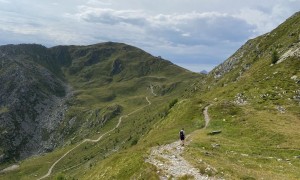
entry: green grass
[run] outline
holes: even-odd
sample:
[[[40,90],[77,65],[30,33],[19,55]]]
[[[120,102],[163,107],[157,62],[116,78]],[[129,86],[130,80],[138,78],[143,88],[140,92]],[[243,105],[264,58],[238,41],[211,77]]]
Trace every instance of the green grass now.
[[[228,179],[299,179],[300,175],[299,171],[300,165],[299,159],[293,158],[300,155],[299,137],[300,135],[298,130],[300,126],[299,102],[294,98],[299,87],[299,83],[290,77],[295,76],[300,77],[300,62],[298,57],[293,57],[287,58],[284,62],[272,65],[272,52],[279,52],[276,56],[280,57],[284,52],[300,41],[294,37],[299,37],[299,22],[300,15],[293,17],[269,34],[248,41],[233,57],[236,57],[235,63],[235,67],[218,79],[214,79],[214,74],[221,69],[216,69],[210,74],[204,83],[200,81],[196,86],[197,88],[196,93],[191,90],[187,91],[189,97],[202,100],[212,104],[209,111],[212,121],[206,130],[199,130],[192,134],[192,142],[185,153],[185,157],[203,172],[208,163],[217,170],[211,173],[216,176]],[[243,98],[247,101],[246,105],[238,105],[234,103],[238,94],[242,94]],[[207,134],[215,130],[222,130],[220,134],[212,136]],[[280,107],[285,109],[283,113],[276,109]],[[215,143],[221,145],[214,148]]]
[[[199,112],[197,112],[197,118],[190,119],[184,118],[193,111],[185,112],[185,115],[174,117],[174,108],[183,107],[184,102],[181,103],[176,100],[184,90],[192,77],[202,77],[174,66],[165,67],[171,65],[167,62],[161,62],[142,52],[138,52],[143,56],[139,61],[130,60],[127,65],[129,69],[125,70],[122,74],[110,77],[108,71],[112,61],[116,58],[121,58],[128,54],[114,55],[92,66],[79,67],[89,59],[83,58],[75,59],[72,66],[63,68],[65,80],[69,82],[73,88],[74,92],[74,96],[68,102],[69,108],[64,120],[58,130],[65,138],[65,144],[64,148],[60,147],[56,151],[40,156],[22,161],[20,169],[17,173],[11,173],[0,175],[0,179],[30,179],[40,177],[46,173],[51,164],[67,151],[86,138],[96,139],[102,134],[114,128],[121,116],[126,115],[142,107],[146,107],[127,117],[123,117],[123,121],[117,129],[111,133],[103,137],[99,143],[84,143],[69,154],[64,158],[55,166],[49,179],[77,178],[82,179],[91,176],[96,176],[106,171],[98,171],[99,168],[110,166],[114,168],[107,171],[107,177],[135,177],[140,173],[144,177],[155,177],[156,172],[154,167],[149,165],[145,164],[143,160],[149,147],[157,143],[147,136],[155,131],[153,127],[163,122],[168,124],[161,125],[163,131],[168,131],[169,135],[161,139],[159,143],[163,143],[170,142],[177,138],[177,131],[187,123],[192,121],[193,123],[187,126],[193,128],[202,126],[198,121]],[[103,117],[113,112],[108,108],[120,106],[120,112],[108,119],[105,124],[100,124]],[[182,117],[183,121],[177,124],[170,117],[178,118]],[[154,86],[154,90],[159,96],[154,96],[150,90],[150,83]],[[141,66],[138,72],[130,70],[136,66]],[[146,69],[141,68],[154,64],[155,68]],[[131,166],[121,167],[126,161],[130,162]],[[153,135],[154,139],[161,138],[160,134]],[[147,96],[150,100],[152,105],[148,107]],[[114,170],[119,168],[120,173],[116,174]]]
[[[190,143],[185,149],[184,157],[205,175],[229,179],[300,179],[300,160],[293,157],[300,155],[300,124],[299,103],[294,97],[299,89],[299,84],[292,80],[292,76],[300,77],[300,63],[299,58],[289,58],[279,64],[272,64],[272,52],[278,52],[278,57],[296,42],[295,37],[300,33],[298,29],[289,27],[299,26],[299,16],[296,16],[269,34],[251,40],[232,57],[243,55],[243,58],[238,58],[235,67],[218,79],[214,78],[214,70],[203,82],[202,77],[185,71],[177,67],[173,68],[167,61],[160,62],[145,52],[123,44],[117,44],[114,52],[111,42],[104,45],[88,46],[77,49],[73,47],[69,48],[70,56],[75,59],[70,66],[64,69],[65,78],[76,90],[73,98],[69,102],[70,108],[62,125],[60,131],[66,135],[66,146],[46,155],[28,159],[21,163],[21,168],[17,172],[0,175],[0,179],[28,179],[45,174],[50,165],[63,154],[85,138],[96,138],[115,127],[120,117],[129,114],[138,108],[145,107],[125,118],[120,126],[97,143],[84,143],[73,151],[59,163],[54,169],[50,179],[159,179],[156,167],[145,162],[151,147],[171,143],[178,140],[179,129],[184,128],[189,137]],[[97,123],[101,117],[111,112],[109,107],[120,107],[120,112],[111,118],[102,127]],[[208,127],[203,129],[205,124],[202,110],[209,104],[213,104],[209,109],[211,121]],[[116,61],[122,65],[123,70],[111,76],[111,69]],[[246,100],[246,104],[240,105],[235,103],[238,93]],[[158,97],[154,96],[149,89],[151,84]],[[209,135],[214,130],[221,130],[221,134]],[[145,97],[149,98],[152,104],[148,106]],[[93,58],[95,53],[100,55],[101,59]],[[278,107],[284,107],[284,113],[279,112]],[[193,177],[184,176],[180,179],[189,179]],[[70,119],[74,119],[73,125],[69,125]],[[213,167],[207,171],[208,166]]]
[[[2,107],[4,106],[0,107],[0,114],[9,112],[9,111],[8,107]]]
[[[194,114],[192,119],[183,119],[177,123],[174,123],[180,118],[192,115],[195,110],[202,107],[196,106],[183,114],[174,114],[178,109],[187,107],[186,104],[191,102],[184,101],[180,103],[175,104],[172,109],[169,109],[169,115],[164,116],[159,112],[153,117],[149,115],[160,106],[162,100],[158,98],[152,100],[152,105],[124,119],[119,128],[109,135],[104,137],[99,143],[85,143],[77,148],[66,157],[54,168],[52,177],[58,176],[62,173],[64,177],[86,178],[91,177],[97,177],[106,172],[105,177],[115,178],[137,176],[137,172],[152,178],[156,171],[149,165],[144,164],[144,157],[146,157],[147,148],[158,143],[163,143],[170,142],[177,139],[178,129],[184,126],[191,131],[196,127],[200,128],[202,126],[199,121],[199,114]],[[31,159],[24,161],[21,165],[20,171],[13,174],[2,175],[2,179],[29,179],[36,175],[40,176],[45,173],[50,166],[57,158],[70,148],[58,150],[57,153],[51,153],[44,156]],[[116,125],[117,118],[109,122],[101,129],[101,133],[105,132],[111,129]],[[161,127],[159,133],[163,132],[168,136],[163,136],[151,128],[156,125]],[[167,102],[164,107],[170,107]],[[98,171],[104,167],[105,171]],[[137,140],[136,144],[131,143],[135,140]],[[123,166],[128,163],[131,165]],[[174,122],[173,118],[177,118]],[[94,138],[98,137],[95,134]],[[144,105],[148,103],[144,102]],[[158,108],[163,110],[163,108]]]
[[[300,166],[298,159],[293,158],[300,154],[299,137],[298,124],[299,119],[295,116],[273,114],[267,111],[262,111],[258,112],[254,110],[249,106],[246,107],[224,106],[224,104],[217,104],[212,106],[210,112],[212,120],[208,128],[204,130],[199,131],[193,135],[192,142],[186,151],[185,156],[188,159],[201,169],[201,161],[204,161],[217,169],[216,175],[222,177],[233,179],[241,179],[247,176],[257,179],[262,178],[268,179],[270,176],[274,179],[298,179],[300,175],[298,170]],[[211,136],[207,133],[214,130],[222,130],[221,134]],[[219,147],[214,148],[211,144],[219,144]],[[226,115],[235,112],[234,115]]]

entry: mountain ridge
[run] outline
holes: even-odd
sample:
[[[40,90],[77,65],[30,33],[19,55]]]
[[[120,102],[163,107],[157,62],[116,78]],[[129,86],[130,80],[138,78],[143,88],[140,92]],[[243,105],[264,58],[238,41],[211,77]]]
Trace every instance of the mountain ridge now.
[[[7,135],[1,137],[1,147],[8,147],[6,151],[7,157],[24,158],[34,154],[50,151],[64,142],[64,133],[68,132],[61,124],[65,121],[64,119],[72,103],[80,103],[74,101],[79,93],[85,93],[86,90],[103,86],[118,86],[116,87],[121,89],[111,93],[101,92],[102,98],[98,94],[99,102],[109,102],[115,100],[123,87],[117,84],[135,81],[134,79],[138,77],[147,77],[144,82],[148,81],[148,75],[159,73],[162,77],[171,75],[170,69],[179,72],[184,72],[180,68],[174,65],[169,61],[154,57],[142,50],[122,43],[116,43],[109,42],[85,46],[58,46],[47,48],[41,45],[33,44],[7,45],[0,47],[2,65],[0,77],[2,90],[0,91],[1,103],[1,132]],[[120,111],[121,106],[117,105],[109,105],[105,111],[102,120],[98,120],[103,124],[109,119],[114,118]],[[171,82],[166,77],[159,81]],[[26,152],[17,155],[21,148]],[[75,119],[71,117],[71,121],[68,123],[74,124]],[[77,91],[85,86],[87,89],[83,91]],[[154,75],[151,81],[156,82]],[[189,74],[186,70],[184,73]],[[134,90],[131,86],[129,89]],[[37,146],[33,144],[41,144]]]
[[[55,165],[49,178],[66,179],[159,179],[161,174],[169,174],[162,167],[169,162],[161,156],[154,154],[152,158],[166,164],[156,167],[146,162],[153,147],[165,147],[178,141],[178,132],[184,126],[189,142],[180,155],[201,174],[210,178],[231,179],[300,179],[299,168],[300,142],[299,138],[300,118],[300,68],[299,46],[300,40],[300,14],[297,13],[271,32],[248,41],[227,60],[207,75],[191,74],[167,62],[157,63],[159,58],[150,56],[138,50],[131,49],[127,57],[126,53],[114,54],[109,44],[101,49],[90,47],[53,49],[66,66],[61,69],[65,77],[72,86],[74,95],[67,103],[70,107],[67,114],[67,120],[62,122],[61,126],[70,128],[57,130],[66,137],[65,145],[55,148],[52,152],[22,161],[18,170],[0,176],[4,179],[35,179],[44,175],[54,163],[73,147],[78,147],[68,154],[65,158]],[[122,117],[145,105],[145,97],[149,98],[152,104],[136,113],[132,114],[119,124],[118,120]],[[110,132],[98,142],[91,144],[77,145],[85,139],[95,139],[106,132]],[[185,179],[194,178],[188,174],[184,174],[180,178]],[[205,125],[205,117],[209,113],[210,123]],[[103,59],[95,59],[93,55],[98,53]],[[129,59],[133,59],[130,66],[124,64]],[[115,49],[122,49],[122,44],[117,44]],[[68,61],[69,54],[72,59],[77,58],[73,61]],[[101,54],[103,49],[108,49],[106,53]],[[119,127],[111,131],[117,124]],[[176,160],[174,156],[168,159]],[[154,65],[155,69],[147,66]],[[133,69],[137,70],[130,74]]]

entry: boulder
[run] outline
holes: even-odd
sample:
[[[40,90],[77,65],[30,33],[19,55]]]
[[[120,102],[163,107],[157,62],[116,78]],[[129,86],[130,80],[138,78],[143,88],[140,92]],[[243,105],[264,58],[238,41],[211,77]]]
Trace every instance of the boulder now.
[[[219,130],[215,130],[210,132],[209,131],[208,135],[214,135],[219,134],[223,131]]]

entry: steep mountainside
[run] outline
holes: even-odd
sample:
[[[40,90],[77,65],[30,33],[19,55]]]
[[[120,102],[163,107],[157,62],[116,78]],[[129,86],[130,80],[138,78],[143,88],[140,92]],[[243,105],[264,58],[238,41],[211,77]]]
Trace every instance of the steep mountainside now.
[[[199,83],[190,91],[189,95],[211,104],[209,111],[212,121],[206,130],[195,133],[193,137],[193,142],[186,155],[192,162],[196,163],[200,159],[216,168],[209,173],[230,179],[300,179],[299,169],[300,165],[299,161],[300,149],[299,131],[300,125],[300,13],[297,13],[271,32],[249,41],[227,60],[210,72],[206,80]],[[221,134],[213,136],[206,135],[215,130],[222,130]]]
[[[62,118],[64,111],[61,107],[57,108],[66,94],[65,85],[53,72],[57,70],[55,66],[51,66],[51,57],[46,48],[38,45],[23,45],[17,46],[9,45],[0,47],[1,56],[0,83],[0,129],[1,135],[0,139],[1,155],[1,159],[9,157],[13,157],[17,159],[26,157],[47,150],[52,150],[56,145],[52,143],[55,141],[54,134],[48,137],[46,134],[53,132]]]
[[[0,75],[0,135],[0,160],[11,159],[21,159],[36,154],[53,150],[57,146],[62,145],[72,137],[72,141],[77,142],[76,137],[80,138],[98,132],[108,120],[115,118],[125,107],[130,105],[134,108],[134,103],[138,103],[139,93],[154,90],[160,96],[179,92],[184,83],[184,79],[188,79],[199,76],[174,65],[168,61],[154,57],[139,49],[125,44],[111,43],[104,43],[88,46],[59,46],[51,48],[47,48],[40,45],[28,44],[0,46],[0,60],[1,64]],[[90,116],[88,120],[85,119]]]

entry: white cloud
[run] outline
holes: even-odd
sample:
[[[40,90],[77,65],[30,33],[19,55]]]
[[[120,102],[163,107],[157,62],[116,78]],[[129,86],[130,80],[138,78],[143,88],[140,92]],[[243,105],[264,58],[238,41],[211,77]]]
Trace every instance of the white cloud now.
[[[144,20],[144,16],[142,12],[143,11],[129,10],[115,10],[107,8],[97,8],[85,6],[79,6],[79,12],[75,14],[68,14],[68,16],[73,17],[75,17],[81,20],[93,23],[111,24],[126,23],[131,24],[135,24],[139,23]]]
[[[7,0],[0,0],[0,3],[11,3]]]
[[[88,5],[97,6],[101,5],[101,6],[105,5],[103,6],[108,6],[112,5],[112,4],[111,0],[101,0],[103,1],[97,0],[88,0],[87,3]]]
[[[169,42],[172,44],[208,44],[213,41],[241,41],[241,40],[249,37],[248,29],[252,28],[248,24],[238,18],[222,13],[213,12],[197,13],[197,12],[177,14],[165,14],[151,15],[138,10],[118,10],[103,8],[96,8],[84,6],[80,6],[79,11],[75,14],[68,14],[68,17],[76,18],[77,20],[92,24],[97,23],[110,27],[119,27],[121,31],[117,31],[117,33],[122,34],[124,29],[132,28],[132,32],[136,33],[141,33],[145,36],[153,36],[153,40],[159,38]],[[222,33],[218,32],[222,28]],[[138,30],[138,32],[133,31]]]

